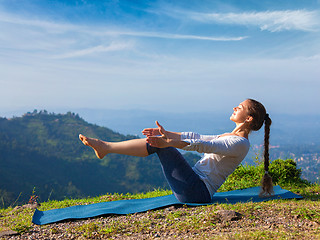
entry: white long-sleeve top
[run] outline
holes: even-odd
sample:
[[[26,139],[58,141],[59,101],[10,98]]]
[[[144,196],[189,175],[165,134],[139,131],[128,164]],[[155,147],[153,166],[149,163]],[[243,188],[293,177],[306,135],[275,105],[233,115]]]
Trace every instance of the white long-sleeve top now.
[[[201,135],[197,133],[189,132],[182,132],[181,136],[181,140],[190,144],[182,149],[184,150],[191,151],[196,151],[200,153],[204,153],[204,156],[194,165],[193,169],[205,183],[211,195],[212,196],[224,182],[226,179],[236,168],[240,164],[247,154],[249,150],[250,144],[248,139],[233,135],[219,137],[219,135]]]

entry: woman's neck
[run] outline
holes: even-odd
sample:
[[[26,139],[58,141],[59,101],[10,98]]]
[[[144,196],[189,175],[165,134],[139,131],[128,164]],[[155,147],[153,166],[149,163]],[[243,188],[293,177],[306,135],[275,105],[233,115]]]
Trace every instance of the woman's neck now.
[[[248,136],[250,131],[245,125],[247,124],[243,123],[239,123],[241,124],[237,124],[237,125],[233,131],[232,130],[231,134],[246,138],[248,139]]]

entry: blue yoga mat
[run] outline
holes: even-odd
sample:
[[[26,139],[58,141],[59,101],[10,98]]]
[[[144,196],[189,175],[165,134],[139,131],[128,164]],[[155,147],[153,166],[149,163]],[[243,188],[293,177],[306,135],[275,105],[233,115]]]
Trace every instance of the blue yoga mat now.
[[[174,205],[181,205],[196,206],[220,203],[228,203],[232,204],[242,202],[258,202],[275,199],[290,199],[294,198],[298,199],[302,197],[287,190],[283,189],[279,186],[275,186],[274,189],[275,195],[268,198],[260,198],[258,195],[261,187],[256,187],[226,192],[219,192],[215,194],[211,203],[206,204],[182,203],[177,200],[174,195],[170,195],[144,199],[139,199],[123,200],[84,205],[74,206],[65,208],[42,211],[36,210],[33,216],[32,222],[38,225],[42,225],[61,221],[71,219],[81,219],[93,217],[110,214],[115,214],[119,215],[137,213]]]

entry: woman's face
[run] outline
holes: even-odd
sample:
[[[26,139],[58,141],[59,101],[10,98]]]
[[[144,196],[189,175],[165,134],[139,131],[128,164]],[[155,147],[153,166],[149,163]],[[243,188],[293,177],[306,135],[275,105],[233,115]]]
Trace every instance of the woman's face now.
[[[234,111],[230,118],[230,120],[235,122],[236,123],[242,123],[249,117],[249,113],[248,111],[250,102],[247,99],[239,104],[239,106],[233,108]]]

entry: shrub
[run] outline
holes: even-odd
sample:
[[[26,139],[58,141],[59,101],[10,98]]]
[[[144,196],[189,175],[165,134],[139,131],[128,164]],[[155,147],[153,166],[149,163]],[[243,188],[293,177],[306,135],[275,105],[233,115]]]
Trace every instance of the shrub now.
[[[264,171],[263,163],[260,163],[256,166],[246,164],[238,166],[236,170],[228,177],[224,184],[220,187],[219,191],[227,191],[246,188],[257,186],[259,186],[263,175]],[[311,184],[305,180],[301,179],[301,169],[297,169],[296,162],[292,159],[288,159],[284,160],[282,159],[278,159],[271,162],[269,168],[269,173],[272,177],[274,185],[287,186],[307,186]]]
[[[305,180],[301,179],[301,174],[302,170],[301,169],[297,169],[297,165],[295,161],[292,159],[288,159],[284,160],[280,159],[276,159],[270,164],[269,169],[270,174],[272,177],[274,184],[283,185],[303,185],[307,184],[308,186],[308,182]]]

